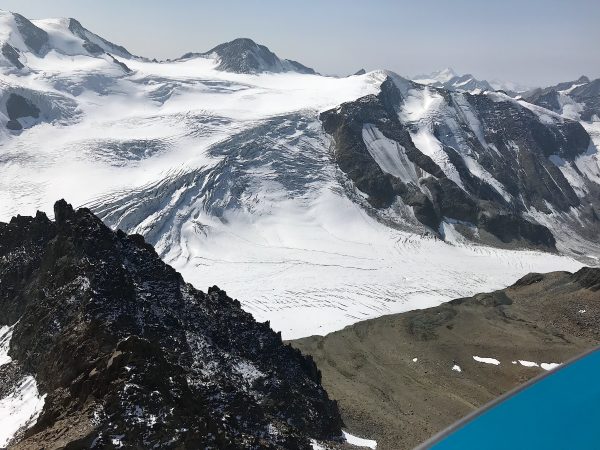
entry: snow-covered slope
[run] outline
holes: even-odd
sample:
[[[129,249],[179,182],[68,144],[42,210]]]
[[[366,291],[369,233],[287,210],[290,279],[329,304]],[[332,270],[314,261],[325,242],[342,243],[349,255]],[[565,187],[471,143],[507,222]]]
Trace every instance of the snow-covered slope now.
[[[485,129],[502,129],[504,117],[525,115],[541,131],[571,129],[573,123],[544,124],[545,116],[533,112],[516,102],[488,94],[475,96],[415,85],[388,72],[378,71],[340,79],[290,70],[244,72],[222,66],[221,58],[191,55],[181,60],[157,63],[117,53],[118,47],[84,33],[88,40],[126,63],[128,71],[105,53],[68,55],[67,44],[40,57],[23,50],[29,70],[2,69],[2,124],[0,134],[0,220],[49,208],[57,198],[64,197],[77,205],[88,205],[111,226],[143,234],[166,260],[198,287],[218,283],[260,320],[267,320],[287,338],[328,332],[363,319],[436,304],[450,299],[506,286],[525,273],[580,268],[569,245],[558,246],[571,257],[519,247],[526,241],[510,241],[500,249],[473,243],[466,232],[472,227],[449,205],[440,221],[431,226],[416,219],[415,207],[394,193],[393,207],[373,205],[368,191],[332,155],[338,135],[326,133],[319,116],[326,111],[341,111],[343,103],[365,102],[381,93],[383,84],[392,77],[403,93],[403,101],[393,104],[412,144],[384,131],[382,124],[369,117],[355,130],[369,159],[384,171],[368,182],[375,185],[388,176],[407,185],[444,178],[448,188],[474,195],[476,185],[496,200],[527,194],[521,187],[499,181],[495,171],[480,155],[494,153],[495,135],[478,132],[483,112],[501,115]],[[439,120],[447,125],[465,166],[458,167],[448,155],[446,142],[435,128]],[[61,21],[34,21],[51,37]],[[428,176],[411,158],[434,161]],[[468,144],[485,138],[485,152],[470,152]],[[557,153],[571,167],[570,143]],[[499,146],[496,161],[515,156]],[[7,109],[6,103],[13,93],[23,98],[11,101],[20,107]],[[551,219],[549,208],[535,217],[540,222]],[[430,191],[421,185],[418,196],[424,200]],[[18,122],[21,129],[6,128],[11,119]],[[589,176],[596,170],[593,161],[586,163]],[[71,33],[77,43],[83,47],[84,37]],[[596,158],[596,147],[590,147],[590,158]],[[552,196],[560,189],[551,185]],[[593,247],[585,254],[597,255]],[[579,247],[587,248],[583,237]]]

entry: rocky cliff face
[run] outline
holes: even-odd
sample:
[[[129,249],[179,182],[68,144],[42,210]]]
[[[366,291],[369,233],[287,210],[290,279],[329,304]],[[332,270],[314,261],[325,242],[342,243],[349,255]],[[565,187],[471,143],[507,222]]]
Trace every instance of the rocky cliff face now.
[[[38,212],[35,217],[15,217],[8,223],[0,223],[0,324],[7,355],[0,362],[3,401],[18,390],[24,376],[34,377],[43,406],[36,423],[26,421],[11,441],[14,448],[209,448],[311,448],[310,439],[335,440],[341,435],[341,420],[336,406],[320,385],[320,374],[312,360],[282,343],[280,336],[271,330],[268,323],[258,323],[221,289],[212,286],[206,294],[191,287],[175,270],[163,263],[141,236],[111,231],[87,209],[74,210],[65,201],[55,204],[55,222]]]
[[[556,243],[551,231],[531,217],[532,211],[546,214],[565,213],[577,208],[593,230],[597,228],[597,203],[593,199],[597,185],[587,180],[584,188],[568,179],[567,168],[587,152],[591,139],[580,123],[555,116],[547,117],[500,93],[473,95],[422,86],[390,74],[378,94],[365,97],[320,114],[325,131],[333,137],[335,161],[361,191],[368,195],[369,204],[380,211],[391,207],[398,201],[410,206],[417,221],[443,234],[448,222],[470,238],[497,245],[516,243],[553,249]]]

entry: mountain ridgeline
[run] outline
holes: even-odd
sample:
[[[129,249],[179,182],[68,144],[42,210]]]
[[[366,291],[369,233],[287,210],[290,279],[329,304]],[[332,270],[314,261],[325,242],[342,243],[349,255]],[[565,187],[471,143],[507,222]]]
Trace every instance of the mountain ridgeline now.
[[[15,217],[8,223],[0,223],[0,325],[10,327],[9,363],[0,365],[3,395],[18,387],[25,375],[33,376],[46,399],[38,420],[30,429],[21,428],[12,441],[14,449],[63,448],[247,448],[311,449],[310,439],[341,441],[341,420],[336,406],[320,385],[320,373],[310,358],[282,343],[280,335],[273,332],[267,323],[258,323],[221,289],[212,286],[206,294],[191,287],[177,272],[163,262],[141,236],[111,231],[87,209],[74,210],[64,200],[55,204],[55,222],[39,212],[35,217]]]
[[[543,88],[538,88],[523,94],[523,98],[529,102],[545,108],[549,110],[575,118],[580,118],[585,121],[600,120],[600,79],[590,80],[587,76],[583,76],[573,81],[560,83],[554,86]]]

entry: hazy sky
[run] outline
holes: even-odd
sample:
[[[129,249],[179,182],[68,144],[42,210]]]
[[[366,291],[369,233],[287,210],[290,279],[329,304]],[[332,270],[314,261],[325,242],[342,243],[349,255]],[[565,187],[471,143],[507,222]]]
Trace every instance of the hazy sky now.
[[[363,67],[368,70],[386,67],[403,75],[413,75],[449,66],[461,73],[470,72],[480,78],[508,80],[532,84],[547,84],[575,78],[582,74],[600,78],[600,0],[421,0],[417,1],[387,0],[362,1],[346,0],[215,0],[207,1],[173,0],[166,1],[132,0],[5,0],[0,3],[1,8],[19,12],[29,18],[74,17],[91,30],[139,55],[163,59],[177,57],[188,51],[202,51],[237,37],[249,37],[267,46],[280,56],[297,60],[323,73],[349,74]]]

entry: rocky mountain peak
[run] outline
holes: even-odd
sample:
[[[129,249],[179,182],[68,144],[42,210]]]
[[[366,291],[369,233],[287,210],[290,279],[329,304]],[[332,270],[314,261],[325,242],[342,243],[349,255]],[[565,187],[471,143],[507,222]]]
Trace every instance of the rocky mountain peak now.
[[[19,449],[45,446],[153,448],[197,448],[201,445],[218,448],[311,448],[310,440],[341,440],[341,420],[336,406],[320,385],[320,374],[311,359],[281,342],[281,336],[271,330],[268,323],[258,323],[216,285],[204,293],[186,283],[176,271],[161,261],[152,247],[141,236],[112,231],[87,209],[75,209],[62,199],[54,205],[55,222],[40,212],[34,217],[18,216],[0,226],[0,326],[4,335],[8,327],[10,347],[1,367],[2,393],[23,397],[23,380],[28,380],[29,394],[39,398],[35,424],[25,421],[11,440]]]
[[[258,44],[251,39],[247,38],[238,38],[231,41],[218,45],[205,53],[187,53],[180,59],[186,59],[196,57],[215,57],[218,63],[217,69],[236,73],[287,72],[295,72],[309,74],[315,74],[314,70],[303,65],[293,60],[281,59],[266,46]]]
[[[587,76],[583,75],[576,80],[576,83],[589,83],[590,81],[590,80]]]

